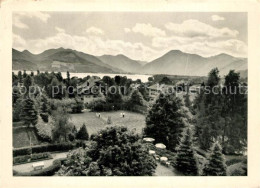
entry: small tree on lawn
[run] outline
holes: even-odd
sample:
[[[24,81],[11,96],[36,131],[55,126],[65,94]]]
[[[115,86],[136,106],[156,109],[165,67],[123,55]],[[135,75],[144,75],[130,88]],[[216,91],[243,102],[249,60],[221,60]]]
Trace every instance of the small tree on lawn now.
[[[21,118],[24,121],[24,125],[25,124],[28,126],[32,124],[32,125],[36,125],[38,119],[38,115],[36,109],[35,110],[35,105],[33,100],[29,98],[28,98],[26,99],[25,99],[24,103],[23,110]]]
[[[143,106],[144,102],[144,99],[142,95],[138,90],[134,90],[131,95],[129,102],[131,105],[138,105]]]
[[[190,128],[187,128],[184,132],[184,134],[180,143],[176,150],[177,150],[176,165],[175,164],[176,169],[185,174],[185,175],[189,175],[194,176],[198,175],[198,167],[197,160],[195,156],[195,153],[194,148],[192,142],[193,142],[192,139],[193,137]]]
[[[89,139],[89,135],[87,131],[87,129],[85,124],[85,122],[79,130],[77,134],[76,138],[82,140],[88,140]]]
[[[222,153],[222,149],[219,143],[217,141],[213,146],[211,150],[211,153],[208,158],[208,162],[205,166],[203,170],[203,175],[208,176],[226,176],[227,174],[226,172],[227,168],[225,162],[225,158],[223,154]]]

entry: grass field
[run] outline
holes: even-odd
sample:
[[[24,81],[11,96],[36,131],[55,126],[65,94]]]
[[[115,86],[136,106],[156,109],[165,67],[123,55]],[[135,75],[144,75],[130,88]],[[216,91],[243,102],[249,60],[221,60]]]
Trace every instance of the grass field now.
[[[17,128],[13,128],[13,147],[16,148],[27,146],[31,145],[30,144],[30,139],[31,137],[31,141],[32,145],[35,145],[40,144],[36,136],[33,128],[21,127]]]
[[[118,111],[114,112],[103,112],[101,113],[101,117],[96,117],[96,113],[94,112],[86,112],[78,114],[71,114],[71,120],[75,125],[78,130],[82,124],[85,123],[87,127],[87,129],[90,135],[94,133],[108,125],[107,122],[108,117],[110,116],[112,121],[112,125],[118,126],[123,125],[127,127],[130,130],[136,129],[136,133],[141,133],[143,128],[145,127],[145,116],[141,114],[125,111]],[[122,112],[126,113],[124,118],[120,117],[120,113],[124,113]]]

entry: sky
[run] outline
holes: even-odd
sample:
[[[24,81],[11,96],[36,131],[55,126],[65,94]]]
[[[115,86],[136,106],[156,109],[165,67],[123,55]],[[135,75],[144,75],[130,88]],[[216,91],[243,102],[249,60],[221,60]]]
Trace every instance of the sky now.
[[[247,57],[247,13],[225,12],[141,12],[13,12],[13,48],[21,51],[28,50],[34,54],[38,54],[48,49],[62,47],[80,51],[97,56],[106,54],[111,55],[123,54],[132,59],[146,61],[151,61],[161,56],[171,50],[180,50],[187,53],[197,54],[206,57],[212,56],[224,53],[238,57]]]

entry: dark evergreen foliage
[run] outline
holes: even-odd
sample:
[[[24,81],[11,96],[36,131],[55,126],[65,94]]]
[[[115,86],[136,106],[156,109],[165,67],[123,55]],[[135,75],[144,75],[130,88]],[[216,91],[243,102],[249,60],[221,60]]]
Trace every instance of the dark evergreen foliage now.
[[[198,167],[197,160],[195,156],[195,153],[193,145],[193,137],[190,128],[187,128],[184,132],[184,134],[176,150],[177,150],[177,152],[175,168],[186,175],[194,176],[198,175]]]
[[[35,105],[33,100],[29,98],[28,98],[26,99],[25,99],[23,107],[22,115],[20,116],[21,118],[24,122],[24,124],[28,126],[32,124],[32,125],[36,125],[38,118],[37,114],[38,114],[35,108]]]
[[[212,148],[211,151],[211,152],[208,158],[208,162],[205,166],[203,170],[203,175],[208,176],[224,176],[228,175],[226,173],[227,168],[225,162],[225,158],[223,154],[222,153],[222,149],[219,143],[215,143]]]
[[[76,138],[77,139],[84,140],[88,140],[89,139],[89,135],[85,124],[83,124],[77,133]]]

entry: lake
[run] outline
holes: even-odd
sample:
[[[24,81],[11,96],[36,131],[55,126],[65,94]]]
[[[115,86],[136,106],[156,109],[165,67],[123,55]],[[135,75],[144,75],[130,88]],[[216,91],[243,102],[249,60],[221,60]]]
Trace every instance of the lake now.
[[[103,76],[115,77],[117,75],[122,76],[126,76],[126,77],[131,79],[134,80],[140,79],[143,82],[147,82],[149,77],[153,76],[151,75],[135,74],[119,74],[103,73],[76,73],[70,72],[70,76],[71,78],[75,76],[79,78],[83,78],[89,75],[90,76],[97,76],[101,78],[105,77]],[[65,72],[61,72],[63,78],[65,78],[67,77],[67,73]],[[13,73],[18,74],[18,71],[20,70],[14,70],[11,72],[15,72]],[[37,72],[38,71],[33,71],[36,76]],[[31,71],[26,71],[28,75]],[[22,72],[23,74],[23,71]]]

